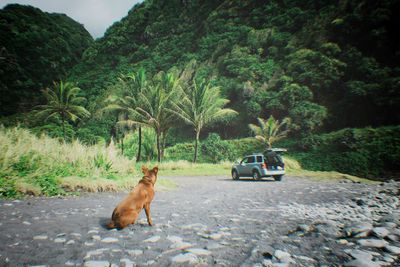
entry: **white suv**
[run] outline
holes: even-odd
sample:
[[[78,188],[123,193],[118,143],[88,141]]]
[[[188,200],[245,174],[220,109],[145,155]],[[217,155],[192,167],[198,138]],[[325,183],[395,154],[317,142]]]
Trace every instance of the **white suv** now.
[[[232,166],[232,170],[231,171],[233,180],[237,180],[241,177],[253,177],[253,179],[258,180],[264,177],[273,177],[277,181],[281,181],[282,177],[285,173],[284,167],[284,163],[281,157],[278,152],[282,152],[287,150],[279,149],[270,149],[265,154],[261,153],[254,154],[244,157],[242,161]]]

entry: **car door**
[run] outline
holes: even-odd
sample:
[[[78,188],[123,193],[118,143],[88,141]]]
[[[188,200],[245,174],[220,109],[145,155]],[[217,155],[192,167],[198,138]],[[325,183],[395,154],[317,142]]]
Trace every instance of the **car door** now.
[[[249,156],[251,157],[248,157],[247,163],[245,167],[245,174],[248,176],[252,176],[252,172],[255,162],[255,157],[253,156]]]
[[[247,165],[249,158],[250,157],[245,157],[240,163],[237,167],[238,171],[240,176],[244,176],[247,175],[246,170]]]

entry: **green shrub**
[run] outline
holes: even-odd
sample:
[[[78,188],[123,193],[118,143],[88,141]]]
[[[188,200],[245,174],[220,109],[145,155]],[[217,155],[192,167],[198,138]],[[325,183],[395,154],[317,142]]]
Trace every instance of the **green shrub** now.
[[[206,140],[201,144],[201,151],[203,156],[203,160],[213,163],[217,163],[221,161],[231,160],[235,160],[235,151],[233,145],[227,141],[221,139],[219,135],[215,133],[210,133]]]

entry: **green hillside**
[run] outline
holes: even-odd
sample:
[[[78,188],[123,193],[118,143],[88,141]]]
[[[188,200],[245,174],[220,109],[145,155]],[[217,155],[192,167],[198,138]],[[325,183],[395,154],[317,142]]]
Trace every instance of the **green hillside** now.
[[[79,83],[92,103],[93,110],[102,97],[110,93],[109,87],[116,82],[116,77],[144,66],[148,72],[153,73],[175,67],[182,68],[192,60],[196,60],[197,77],[211,79],[231,101],[230,107],[240,112],[240,117],[229,125],[229,131],[221,127],[213,128],[226,138],[249,135],[247,124],[260,116],[265,117],[272,113],[276,118],[291,117],[299,135],[322,130],[335,130],[347,127],[381,126],[399,123],[400,83],[400,48],[396,36],[399,23],[400,2],[395,0],[372,2],[360,0],[354,1],[181,1],[167,1],[155,0],[136,5],[126,17],[109,28],[104,37],[96,41],[84,54],[82,62],[74,68],[71,78]]]
[[[82,25],[63,14],[45,13],[35,7],[12,4],[0,9],[0,115],[8,115],[16,113],[29,111],[41,98],[40,90],[52,84],[53,81],[66,78],[68,73],[81,59],[82,53],[94,40]]]

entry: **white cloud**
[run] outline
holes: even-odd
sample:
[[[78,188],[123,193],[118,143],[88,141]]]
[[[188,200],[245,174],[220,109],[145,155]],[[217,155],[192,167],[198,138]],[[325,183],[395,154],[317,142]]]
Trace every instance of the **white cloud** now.
[[[63,13],[67,15],[85,26],[86,29],[90,32],[93,37],[97,38],[103,36],[105,30],[115,22],[126,16],[128,12],[135,4],[144,1],[142,0],[0,0],[0,8],[3,8],[6,4],[15,3],[34,6],[39,8],[43,11],[50,12]]]

